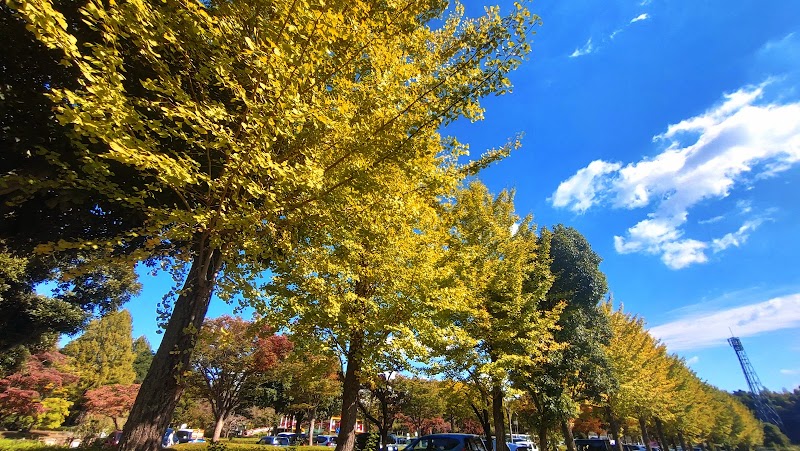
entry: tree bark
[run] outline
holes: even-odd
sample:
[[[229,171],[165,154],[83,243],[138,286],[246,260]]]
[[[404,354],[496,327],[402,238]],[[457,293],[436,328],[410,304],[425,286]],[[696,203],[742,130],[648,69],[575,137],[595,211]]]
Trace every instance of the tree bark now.
[[[215,443],[219,441],[224,426],[225,418],[226,417],[220,416],[216,419],[215,424],[215,426],[213,436],[211,441]]]
[[[167,428],[184,388],[180,377],[189,367],[189,362],[196,340],[196,333],[202,325],[216,281],[217,274],[222,264],[221,254],[219,250],[210,248],[207,238],[200,237],[190,269],[165,330],[163,339],[156,353],[126,422],[119,448],[120,451],[156,451],[161,449],[161,439]]]
[[[623,451],[622,445],[622,441],[619,432],[619,425],[609,405],[605,408],[608,420],[611,427],[612,432],[615,442],[614,449],[617,451]]]
[[[666,442],[664,434],[661,420],[657,417],[655,417],[656,430],[659,440],[661,447],[661,451],[669,451],[669,444]]]
[[[315,426],[316,408],[315,408],[311,410],[310,415],[310,424],[308,436],[309,446],[314,446],[314,430]]]
[[[574,438],[573,433],[572,435],[572,430],[567,420],[561,420],[561,428],[565,443],[567,447],[567,451],[576,451],[575,447]]]
[[[358,395],[360,387],[359,374],[361,370],[364,335],[364,331],[354,331],[350,338],[349,348],[347,354],[347,366],[343,383],[341,423],[335,451],[352,451],[356,442],[355,438],[356,432],[358,401]]]
[[[502,387],[498,384],[494,384],[492,388],[492,412],[493,416],[496,442],[495,451],[509,451],[505,441],[505,425],[503,403],[504,393],[503,395]]]
[[[479,410],[473,403],[469,403],[472,409],[482,426],[487,443],[491,444],[492,438],[492,431],[491,426],[488,419],[488,413],[485,409]]]
[[[650,438],[647,429],[647,425],[645,420],[643,417],[639,417],[639,422],[642,435],[642,438],[647,451],[652,451],[652,449],[650,443]]]
[[[548,428],[542,422],[539,426],[538,436],[539,442],[539,451],[548,451],[548,436],[547,438]]]
[[[683,432],[678,432],[678,438],[680,442],[683,451],[693,451],[693,448],[689,447],[687,447],[687,443],[682,433]]]

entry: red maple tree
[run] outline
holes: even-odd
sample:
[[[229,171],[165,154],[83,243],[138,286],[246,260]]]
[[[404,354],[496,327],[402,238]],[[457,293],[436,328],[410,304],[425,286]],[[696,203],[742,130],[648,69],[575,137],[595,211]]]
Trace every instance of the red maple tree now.
[[[132,407],[140,388],[140,384],[132,384],[128,385],[116,384],[103,386],[87,391],[85,395],[87,399],[86,407],[89,412],[109,417],[114,423],[115,431],[120,429],[118,421],[121,418],[126,416]]]
[[[78,377],[61,369],[68,358],[57,351],[47,351],[31,356],[21,370],[0,380],[0,423],[14,422],[13,426],[24,428],[32,426],[37,416],[46,411],[41,400],[53,396],[64,387],[76,382]]]

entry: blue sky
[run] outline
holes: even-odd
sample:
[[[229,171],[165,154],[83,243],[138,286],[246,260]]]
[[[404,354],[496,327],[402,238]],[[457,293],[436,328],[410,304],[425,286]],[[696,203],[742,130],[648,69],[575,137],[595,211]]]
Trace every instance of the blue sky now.
[[[494,191],[513,187],[519,214],[532,213],[539,225],[567,224],[582,232],[601,256],[615,302],[645,318],[652,332],[686,360],[701,378],[727,391],[747,388],[734,352],[725,342],[731,331],[740,338],[763,384],[773,390],[800,386],[800,219],[800,61],[800,2],[792,0],[742,1],[738,0],[564,1],[545,0],[532,5],[544,22],[533,38],[532,58],[510,77],[515,87],[512,95],[489,98],[484,104],[486,120],[477,124],[457,123],[446,130],[468,144],[476,155],[524,131],[523,148],[481,174],[481,179]],[[145,292],[128,305],[134,316],[135,335],[145,334],[155,343],[155,305],[167,289],[161,282],[144,276]],[[209,316],[216,316],[231,309],[215,298]],[[468,15],[480,14],[482,2],[466,2]]]

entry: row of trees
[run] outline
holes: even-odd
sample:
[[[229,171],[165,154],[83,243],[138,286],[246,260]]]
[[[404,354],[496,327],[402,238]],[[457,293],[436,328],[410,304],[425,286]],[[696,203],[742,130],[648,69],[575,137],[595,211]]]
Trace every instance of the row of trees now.
[[[529,53],[528,37],[539,20],[519,2],[503,16],[498,8],[487,8],[483,16],[468,19],[463,6],[437,1],[297,0],[180,0],[134,2],[9,0],[1,7],[3,26],[14,45],[4,49],[0,139],[13,157],[2,160],[0,257],[12,263],[4,273],[2,309],[19,309],[0,350],[34,349],[48,333],[79,330],[91,314],[109,312],[138,289],[133,270],[138,263],[169,271],[178,284],[164,299],[164,335],[125,424],[121,450],[155,450],[189,384],[184,376],[193,368],[207,380],[218,370],[217,355],[195,347],[203,341],[203,321],[212,295],[253,306],[262,317],[255,330],[277,330],[312,349],[323,349],[341,361],[341,432],[336,451],[351,451],[363,385],[376,373],[414,369],[414,362],[475,390],[470,405],[485,434],[506,435],[505,402],[511,386],[529,396],[540,414],[540,441],[555,424],[564,425],[581,401],[604,400],[620,415],[654,416],[644,402],[627,406],[617,370],[604,354],[612,328],[598,306],[607,288],[597,257],[578,233],[567,228],[540,229],[514,213],[512,192],[493,196],[470,177],[520,144],[517,140],[465,164],[466,147],[438,131],[458,118],[481,119],[480,98],[510,90],[508,75]],[[276,362],[289,345],[254,333],[250,340],[274,340],[270,353],[247,354],[218,336],[226,356]],[[217,419],[216,436],[237,403],[209,401]],[[34,293],[37,283],[55,279],[60,289],[48,299]],[[66,313],[57,323],[45,312],[51,303]],[[92,350],[75,347],[76,359],[88,359]],[[231,323],[205,329],[229,331],[238,327]],[[131,375],[108,374],[97,377],[127,380]],[[211,401],[215,384],[204,388]],[[87,375],[85,388],[98,383]]]
[[[515,142],[466,165],[458,161],[467,149],[453,139],[441,137],[437,130],[458,118],[481,119],[480,97],[509,91],[507,75],[529,52],[528,38],[538,19],[519,3],[505,16],[491,7],[480,18],[468,19],[462,6],[448,11],[445,1],[207,1],[130,2],[9,0],[2,5],[3,29],[14,48],[3,48],[2,144],[14,157],[3,159],[0,186],[3,217],[0,240],[10,258],[28,258],[40,276],[22,278],[18,293],[31,294],[36,282],[56,277],[78,293],[84,278],[101,287],[114,285],[113,270],[132,274],[136,262],[166,268],[180,283],[165,304],[165,334],[126,424],[121,449],[154,450],[182,395],[185,373],[213,292],[227,300],[238,297],[260,308],[268,298],[271,310],[299,320],[292,329],[305,329],[326,340],[313,323],[339,314],[332,325],[343,327],[330,345],[346,350],[346,367],[341,449],[351,449],[355,420],[356,375],[373,365],[372,344],[386,352],[388,339],[422,349],[418,337],[447,316],[428,309],[461,290],[452,284],[429,291],[436,268],[429,257],[441,250],[427,231],[440,203],[464,178],[507,153]],[[74,326],[112,297],[99,291],[87,294],[87,305],[76,303]],[[396,319],[408,321],[382,333],[375,326]],[[260,287],[266,269],[278,275],[271,287]],[[328,252],[331,261],[318,272],[333,280],[312,277]],[[303,307],[302,299],[324,304],[321,309]],[[129,294],[131,286],[114,286]],[[43,300],[33,299],[30,312]]]
[[[519,428],[537,430],[540,445],[549,449],[548,434],[560,427],[568,444],[572,440],[571,432],[603,434],[613,429],[616,436],[641,437],[649,444],[648,427],[654,426],[662,447],[697,443],[748,448],[762,443],[759,422],[733,397],[698,380],[677,357],[671,356],[644,330],[642,320],[604,305],[600,315],[610,317],[611,342],[603,349],[612,363],[608,372],[618,384],[613,391],[603,393],[590,404],[583,398],[582,413],[573,420],[578,402],[569,397],[561,400],[573,406],[560,413],[565,423],[553,422],[552,411],[542,409],[545,385],[532,390],[532,385],[505,387],[506,412],[501,421],[510,422],[515,415]],[[193,370],[186,377],[187,394],[173,421],[213,427],[213,440],[219,440],[226,422],[229,429],[274,425],[280,415],[290,415],[313,431],[315,418],[326,419],[341,407],[341,374],[331,353],[309,350],[308,341],[297,346],[260,324],[226,316],[205,321],[192,361]],[[116,428],[131,406],[138,387],[133,381],[135,362],[150,355],[149,347],[134,360],[131,350],[130,316],[123,311],[91,323],[85,334],[67,345],[62,354],[54,351],[33,356],[24,369],[0,381],[6,391],[0,398],[0,410],[7,425],[57,427],[71,410],[110,418]],[[388,432],[424,433],[453,431],[485,433],[492,430],[479,407],[484,386],[451,379],[424,379],[387,373],[362,377],[358,401],[359,413],[385,437]],[[40,390],[26,397],[24,390]]]

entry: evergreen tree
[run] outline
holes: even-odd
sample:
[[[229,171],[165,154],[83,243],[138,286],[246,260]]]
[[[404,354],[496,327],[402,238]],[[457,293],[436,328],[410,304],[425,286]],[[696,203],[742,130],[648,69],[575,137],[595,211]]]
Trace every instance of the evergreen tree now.
[[[132,329],[132,319],[128,310],[121,310],[91,322],[82,335],[69,343],[62,349],[63,353],[74,358],[75,365],[81,377],[80,385],[83,390],[93,389],[105,385],[115,384],[128,385],[133,383],[136,377],[133,365],[135,358],[133,350]]]
[[[141,384],[149,369],[153,359],[154,354],[149,342],[145,336],[141,336],[135,340],[133,344],[133,351],[135,356],[133,365],[136,376],[135,375],[134,383]]]

